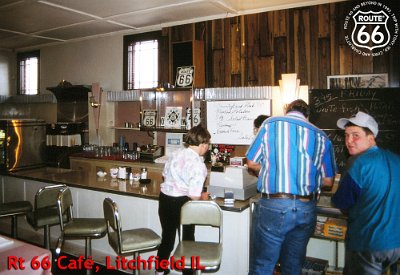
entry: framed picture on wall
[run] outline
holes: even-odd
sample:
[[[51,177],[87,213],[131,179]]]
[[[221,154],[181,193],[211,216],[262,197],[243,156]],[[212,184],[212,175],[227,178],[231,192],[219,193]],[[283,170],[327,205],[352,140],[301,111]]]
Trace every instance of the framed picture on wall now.
[[[327,76],[327,89],[341,89],[364,88],[381,88],[388,87],[388,73],[382,74],[370,74],[348,75],[337,75]]]
[[[166,107],[165,116],[165,122],[164,120],[165,126],[163,127],[168,128],[181,128],[182,116],[182,107],[176,107],[168,106]]]

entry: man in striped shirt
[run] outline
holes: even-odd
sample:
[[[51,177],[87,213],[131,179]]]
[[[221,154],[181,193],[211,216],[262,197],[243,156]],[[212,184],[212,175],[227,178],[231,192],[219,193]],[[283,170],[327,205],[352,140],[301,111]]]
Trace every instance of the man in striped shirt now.
[[[264,121],[257,135],[247,151],[248,168],[258,173],[258,189],[262,197],[256,204],[253,216],[251,235],[250,268],[249,275],[264,274],[272,274],[275,266],[279,259],[282,274],[288,274],[293,275],[300,274],[306,254],[306,249],[309,239],[314,232],[316,221],[316,209],[317,197],[322,187],[331,188],[336,171],[336,167],[332,143],[325,133],[307,121],[310,110],[308,105],[302,100],[296,100],[288,105],[285,117],[272,117]]]

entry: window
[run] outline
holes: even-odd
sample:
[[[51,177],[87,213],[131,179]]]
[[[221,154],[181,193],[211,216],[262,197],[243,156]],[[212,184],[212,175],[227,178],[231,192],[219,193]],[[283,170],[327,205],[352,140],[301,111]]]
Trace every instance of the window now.
[[[143,34],[126,36],[124,38],[124,88],[128,90],[144,88],[152,88],[158,86],[158,68],[159,42],[160,32],[152,32]]]
[[[18,75],[18,94],[30,94],[30,95],[39,93],[39,73],[40,51],[33,51],[35,52],[17,53]]]

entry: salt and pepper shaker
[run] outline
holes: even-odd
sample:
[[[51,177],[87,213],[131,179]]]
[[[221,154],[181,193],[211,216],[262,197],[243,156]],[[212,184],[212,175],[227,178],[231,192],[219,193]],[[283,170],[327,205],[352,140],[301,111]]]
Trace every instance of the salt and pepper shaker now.
[[[147,179],[147,173],[148,175],[147,170],[147,168],[142,168],[141,171],[140,175],[140,179]]]

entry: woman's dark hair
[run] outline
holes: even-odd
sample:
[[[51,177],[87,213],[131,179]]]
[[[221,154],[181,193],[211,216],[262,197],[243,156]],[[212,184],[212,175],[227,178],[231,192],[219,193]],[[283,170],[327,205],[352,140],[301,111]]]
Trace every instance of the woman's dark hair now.
[[[261,125],[264,121],[265,120],[269,118],[269,116],[265,115],[259,115],[256,119],[255,118],[253,123],[255,128],[258,128],[256,129],[260,128]]]
[[[288,113],[291,111],[296,111],[300,112],[307,118],[309,117],[310,113],[310,108],[308,104],[304,101],[300,99],[299,99],[292,102],[287,106],[286,113]]]
[[[184,137],[185,148],[186,147],[193,146],[197,146],[203,143],[209,143],[211,138],[211,136],[208,130],[200,125],[191,128],[188,132]]]

